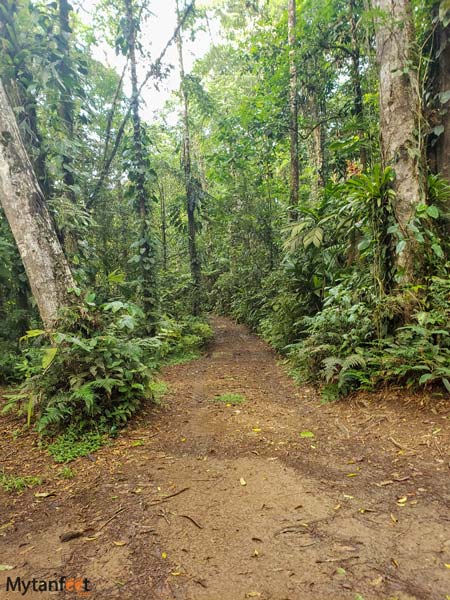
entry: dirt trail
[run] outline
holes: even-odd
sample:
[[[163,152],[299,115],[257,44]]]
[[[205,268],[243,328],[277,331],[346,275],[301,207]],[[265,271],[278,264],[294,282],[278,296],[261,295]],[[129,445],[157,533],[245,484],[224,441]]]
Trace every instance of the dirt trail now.
[[[95,589],[88,597],[95,599],[172,600],[362,600],[449,600],[450,591],[450,537],[449,405],[439,400],[396,395],[364,397],[331,405],[321,405],[312,389],[296,387],[277,364],[277,357],[261,340],[225,318],[213,318],[217,338],[206,355],[194,362],[166,368],[161,376],[171,389],[161,408],[148,407],[134,424],[111,446],[88,458],[78,459],[73,466],[78,475],[72,481],[60,480],[46,453],[30,445],[31,436],[11,442],[11,419],[3,419],[0,458],[4,470],[24,474],[45,473],[46,483],[17,497],[0,493],[0,563],[15,567],[0,574],[0,599],[20,597],[18,592],[5,592],[6,576],[45,579],[63,575],[88,578]],[[213,401],[216,395],[229,392],[242,394],[247,401],[236,407]],[[64,543],[58,536],[72,530],[84,530],[83,536]],[[55,598],[62,594],[27,592],[26,598]],[[37,498],[36,491],[56,494]],[[302,431],[312,432],[314,437],[300,437]],[[80,597],[68,591],[64,597]]]

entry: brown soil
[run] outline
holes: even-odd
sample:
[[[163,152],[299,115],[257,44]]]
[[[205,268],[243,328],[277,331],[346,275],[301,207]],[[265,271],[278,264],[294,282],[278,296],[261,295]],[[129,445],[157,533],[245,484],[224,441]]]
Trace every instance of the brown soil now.
[[[52,579],[62,575],[88,578],[94,587],[90,599],[177,600],[345,600],[398,599],[448,600],[450,596],[450,557],[449,404],[439,398],[411,396],[390,390],[378,395],[363,395],[335,404],[321,405],[313,389],[296,387],[277,363],[277,356],[261,340],[225,318],[213,318],[216,338],[208,353],[197,361],[164,369],[161,378],[171,386],[162,407],[149,407],[112,445],[70,464],[77,476],[70,480],[57,478],[59,470],[31,433],[13,440],[12,430],[19,425],[11,416],[0,421],[1,438],[0,459],[5,472],[26,475],[43,474],[46,483],[17,495],[0,491],[0,564],[15,567],[0,573],[0,599],[20,597],[18,592],[5,592],[6,577]],[[216,395],[230,392],[244,394],[246,402],[236,407],[213,401]],[[60,593],[27,592],[26,599],[61,597]],[[70,531],[84,531],[82,536],[62,543],[60,536]],[[301,432],[312,431],[315,437],[300,437]],[[47,497],[35,497],[36,493],[55,492]],[[73,592],[65,592],[65,597],[79,597]]]

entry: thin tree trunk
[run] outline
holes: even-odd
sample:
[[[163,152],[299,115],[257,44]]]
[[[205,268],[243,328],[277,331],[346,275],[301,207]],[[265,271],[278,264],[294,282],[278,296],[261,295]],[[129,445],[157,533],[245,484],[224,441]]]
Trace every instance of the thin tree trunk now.
[[[351,46],[352,44],[351,63],[351,76],[353,88],[354,102],[353,113],[357,119],[359,129],[358,131],[360,139],[362,143],[364,138],[363,121],[364,114],[363,109],[363,99],[361,82],[360,61],[360,50],[358,37],[357,16],[358,16],[356,0],[350,0],[349,4],[350,12]],[[361,143],[359,153],[362,166],[364,170],[367,165],[367,153],[363,144]]]
[[[394,186],[396,194],[393,204],[394,214],[401,236],[405,243],[402,250],[394,253],[394,265],[399,283],[407,284],[415,281],[418,268],[418,258],[417,245],[409,225],[414,217],[416,206],[424,199],[424,186],[422,169],[422,149],[416,135],[420,125],[420,112],[417,73],[412,65],[412,46],[414,37],[410,2],[406,0],[375,0],[376,6],[385,12],[376,32],[377,58],[379,67],[380,99],[381,143],[383,164],[394,168],[396,175]]]
[[[192,295],[192,311],[194,315],[200,314],[201,286],[201,265],[197,247],[196,236],[196,227],[195,216],[196,202],[194,182],[192,172],[190,131],[189,122],[189,100],[185,77],[183,57],[183,49],[181,32],[181,28],[178,28],[177,39],[177,43],[181,84],[180,84],[183,103],[183,126],[184,130],[183,149],[183,165],[185,178],[186,196],[186,202],[188,222],[188,240],[190,263],[191,274],[193,286]],[[178,2],[177,0],[176,8],[177,12],[177,21],[179,25],[181,20]]]
[[[59,116],[66,133],[68,142],[67,146],[70,146],[74,131],[74,103],[70,87],[71,74],[70,53],[69,39],[72,31],[70,27],[69,20],[70,8],[67,0],[59,0],[59,26],[58,47],[61,57],[57,65],[58,73],[61,81],[60,86],[60,96],[58,110]],[[72,165],[72,158],[69,153],[62,153],[62,162],[63,180],[65,188],[65,193],[72,202],[75,202],[75,194],[73,188],[75,182]]]
[[[146,187],[146,171],[148,167],[146,159],[142,131],[142,126],[139,107],[139,89],[137,73],[136,40],[136,27],[133,0],[125,0],[126,17],[127,21],[128,46],[131,74],[131,85],[132,89],[131,106],[133,129],[133,144],[135,168],[133,175],[133,181],[136,192],[136,200],[140,221],[142,242],[140,247],[141,253],[140,258],[143,304],[144,311],[149,321],[148,330],[151,335],[155,332],[154,322],[157,305],[156,264],[154,253],[154,246],[151,242],[150,219],[150,212]]]
[[[54,324],[61,308],[68,303],[68,288],[73,287],[74,283],[70,270],[57,236],[55,228],[47,208],[32,166],[21,140],[18,127],[8,98],[2,83],[0,81],[0,200],[17,245],[43,322],[48,328]]]
[[[298,146],[298,108],[297,85],[297,75],[296,54],[295,50],[296,46],[296,0],[288,0],[288,34],[290,81],[289,100],[290,124],[289,122],[290,138],[290,202],[289,214],[291,222],[297,220],[297,210],[299,194],[299,169]]]
[[[166,211],[165,196],[164,189],[162,184],[159,185],[160,195],[160,203],[161,225],[162,247],[163,269],[165,271],[167,271],[167,218]]]

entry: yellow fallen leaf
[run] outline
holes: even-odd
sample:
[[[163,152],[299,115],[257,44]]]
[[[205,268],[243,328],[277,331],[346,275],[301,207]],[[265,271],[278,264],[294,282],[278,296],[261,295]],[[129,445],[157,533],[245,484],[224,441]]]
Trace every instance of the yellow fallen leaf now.
[[[85,541],[93,541],[97,539],[97,537],[86,537],[82,539]]]
[[[445,567],[448,569],[450,569],[450,564],[446,563],[444,563]]]
[[[398,521],[398,520],[391,512],[390,516],[391,520],[395,523],[399,522]]]
[[[359,474],[356,473],[347,473],[347,477],[355,477]]]
[[[247,484],[244,478],[242,477],[241,476],[240,481],[241,486],[246,486]]]
[[[186,438],[184,437],[182,437],[181,440],[181,442],[186,442]]]
[[[117,546],[124,546],[128,543],[125,541],[113,541],[113,544]]]
[[[397,499],[397,504],[399,505],[403,505],[407,502],[408,498],[405,496]]]
[[[262,431],[261,428],[255,427],[251,429],[253,430],[251,431],[256,432],[260,432]]]
[[[171,572],[171,575],[174,576],[179,576],[183,574],[180,572]]]
[[[166,559],[167,558],[167,554],[166,552],[162,552],[161,555],[162,559]]]
[[[0,566],[0,571],[5,571],[14,569],[14,566],[3,564],[1,565]]]
[[[250,598],[259,597],[261,596],[261,593],[255,591],[251,591],[246,594],[246,598]]]
[[[338,503],[334,508],[335,511],[340,509],[341,507],[340,503],[339,505]]]

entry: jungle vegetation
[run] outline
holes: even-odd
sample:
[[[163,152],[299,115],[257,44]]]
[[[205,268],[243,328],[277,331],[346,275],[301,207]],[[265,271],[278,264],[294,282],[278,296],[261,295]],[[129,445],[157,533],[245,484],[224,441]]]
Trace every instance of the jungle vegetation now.
[[[178,65],[167,64],[164,52],[156,57],[143,31],[153,0],[98,0],[92,22],[66,0],[1,0],[0,11],[0,380],[12,389],[4,409],[20,411],[41,433],[93,429],[115,434],[152,394],[152,382],[161,363],[193,357],[213,334],[205,316],[210,312],[225,314],[251,327],[285,356],[295,377],[321,386],[323,400],[332,400],[358,389],[371,390],[384,385],[428,389],[439,395],[450,394],[450,42],[450,7],[447,0],[219,0],[201,5],[177,0],[176,27],[166,45],[177,47]],[[155,120],[147,122],[142,105],[146,87],[165,79],[173,67],[180,73],[180,86]],[[188,71],[185,66],[185,44],[213,21],[220,24],[220,37],[212,36],[210,48]],[[126,62],[122,73],[93,58],[97,42],[108,43]]]

